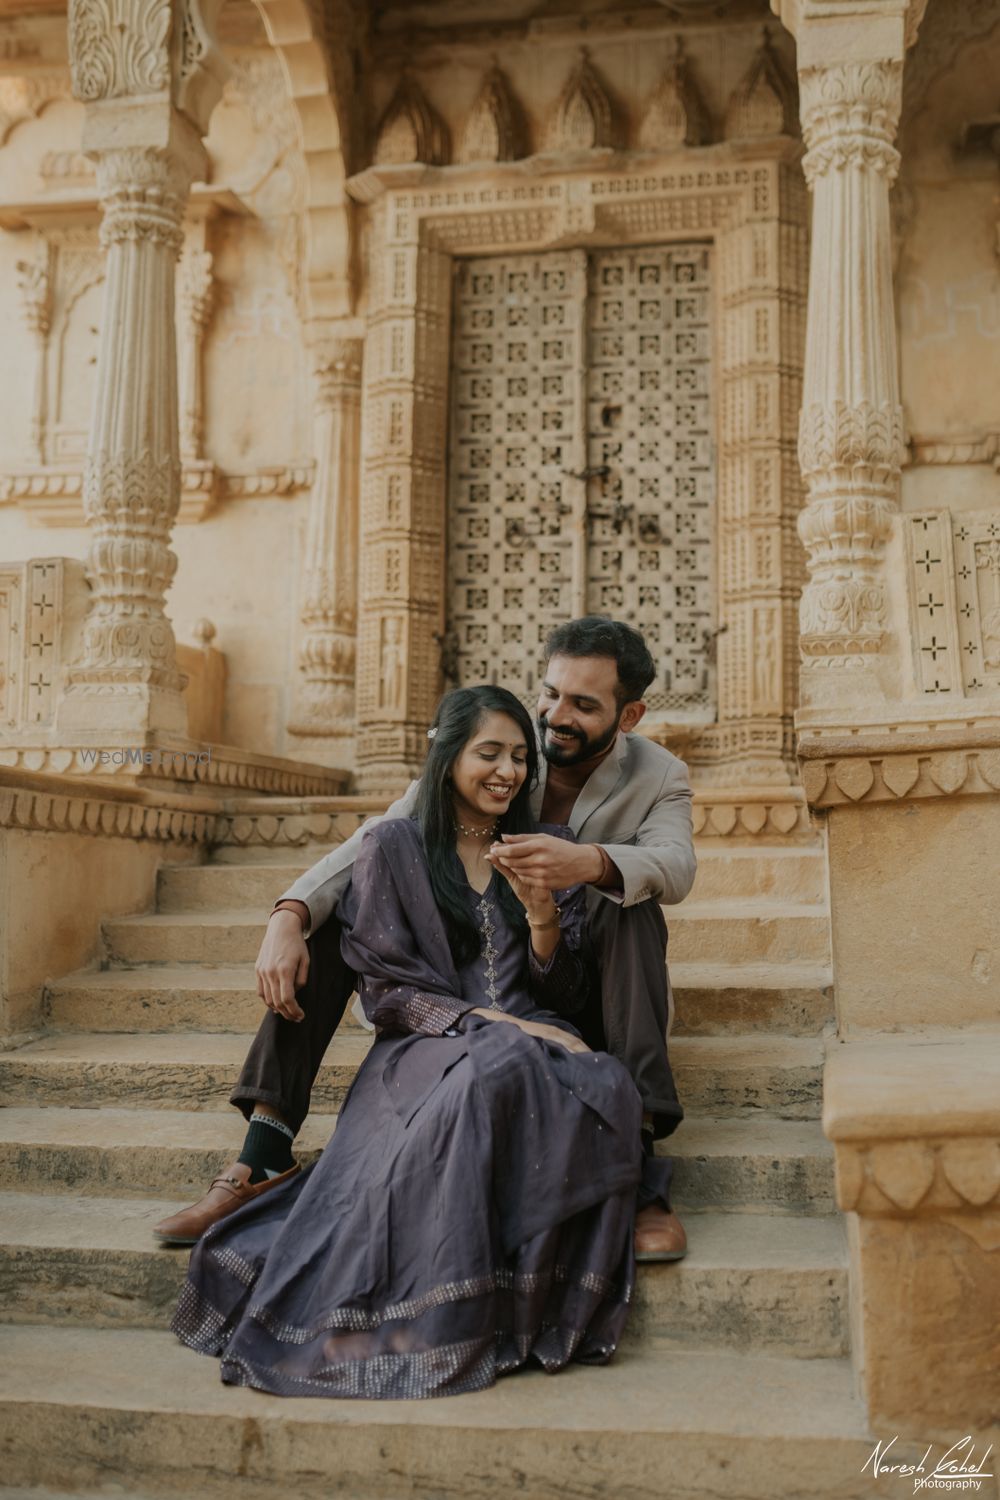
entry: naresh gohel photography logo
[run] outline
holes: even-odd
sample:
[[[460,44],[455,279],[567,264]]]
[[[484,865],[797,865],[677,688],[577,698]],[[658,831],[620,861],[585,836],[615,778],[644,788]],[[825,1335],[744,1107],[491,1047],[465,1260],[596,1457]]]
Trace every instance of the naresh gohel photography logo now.
[[[899,1438],[895,1436],[887,1442],[879,1440],[862,1468],[862,1472],[870,1471],[875,1477],[913,1479],[913,1493],[925,1491],[942,1491],[980,1493],[985,1483],[992,1479],[994,1466],[989,1464],[992,1443],[979,1458],[976,1444],[971,1436],[965,1436],[936,1456],[934,1450],[944,1445],[929,1445],[921,1458],[914,1461],[905,1461],[891,1452]]]

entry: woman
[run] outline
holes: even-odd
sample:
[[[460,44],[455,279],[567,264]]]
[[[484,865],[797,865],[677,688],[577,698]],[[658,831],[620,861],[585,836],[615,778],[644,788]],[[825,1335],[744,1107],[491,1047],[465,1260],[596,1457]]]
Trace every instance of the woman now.
[[[192,1348],[221,1357],[222,1380],[283,1394],[411,1399],[481,1389],[532,1359],[554,1372],[573,1359],[602,1364],[611,1357],[624,1327],[633,1281],[632,1226],[641,1165],[641,1100],[625,1069],[607,1054],[591,1052],[561,1014],[583,1005],[583,973],[578,954],[584,911],[582,889],[553,893],[503,874],[492,848],[501,833],[532,830],[528,798],[538,770],[535,739],[529,714],[509,691],[484,685],[450,692],[439,705],[415,818],[386,820],[367,833],[341,908],[344,959],[358,972],[361,1001],[378,1034],[343,1106],[335,1134],[315,1166],[209,1229],[194,1251],[172,1328]]]

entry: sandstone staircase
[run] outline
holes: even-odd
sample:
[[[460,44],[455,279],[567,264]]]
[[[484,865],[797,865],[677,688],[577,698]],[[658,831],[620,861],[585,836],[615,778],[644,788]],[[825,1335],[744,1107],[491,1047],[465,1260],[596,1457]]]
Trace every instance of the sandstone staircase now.
[[[185,1270],[186,1252],[156,1247],[149,1226],[194,1195],[239,1146],[243,1125],[225,1099],[260,1014],[252,967],[269,904],[323,849],[297,849],[294,866],[265,853],[220,848],[209,865],[162,869],[156,913],[105,923],[106,967],[51,984],[48,1035],[0,1058],[0,1147],[5,1188],[0,1195],[0,1483],[95,1495],[353,1497],[357,1500],[608,1497],[619,1500],[869,1495],[861,1469],[872,1447],[849,1367],[846,1262],[842,1220],[834,1213],[831,1152],[819,1126],[821,1071],[832,1015],[823,850],[807,846],[703,851],[693,897],[668,913],[676,1013],[671,1056],[688,1119],[669,1144],[692,1249],[681,1264],[642,1267],[627,1342],[609,1369],[520,1375],[483,1394],[419,1403],[294,1402],[221,1386],[216,1364],[181,1348],[164,1329]],[[330,1135],[338,1106],[369,1042],[366,1032],[348,1024],[334,1040],[300,1144],[310,1160]]]

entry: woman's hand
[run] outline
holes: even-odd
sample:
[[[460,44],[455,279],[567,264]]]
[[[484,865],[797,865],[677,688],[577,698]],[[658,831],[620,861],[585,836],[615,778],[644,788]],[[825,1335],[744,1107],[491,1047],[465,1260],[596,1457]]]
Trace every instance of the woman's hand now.
[[[576,1053],[586,1053],[592,1050],[577,1036],[558,1027],[517,1017],[507,1012],[479,1007],[475,1007],[469,1013],[479,1016],[491,1021],[505,1022],[516,1026],[527,1034],[563,1046],[566,1050]]]
[[[540,881],[517,875],[503,860],[503,845],[494,845],[485,857],[504,878],[523,907],[529,920],[543,923],[554,919],[557,914],[550,888]]]
[[[571,1052],[576,1053],[586,1053],[592,1051],[581,1038],[558,1027],[537,1022],[518,1020],[521,1029],[538,1038],[561,1045]]]

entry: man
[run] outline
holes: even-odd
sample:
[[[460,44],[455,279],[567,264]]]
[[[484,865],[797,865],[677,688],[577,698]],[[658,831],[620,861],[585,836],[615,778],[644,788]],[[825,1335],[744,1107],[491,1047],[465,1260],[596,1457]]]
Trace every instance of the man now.
[[[670,1162],[653,1154],[653,1140],[671,1134],[683,1117],[667,1057],[669,985],[665,961],[667,934],[660,903],[679,903],[692,887],[696,865],[692,840],[690,784],[682,761],[633,732],[645,714],[643,695],[656,675],[653,661],[640,633],[622,623],[593,615],[558,627],[550,634],[537,710],[544,771],[532,803],[540,822],[570,824],[578,843],[540,834],[505,837],[504,859],[511,869],[557,889],[580,883],[588,886],[585,954],[592,985],[583,1019],[573,1017],[590,1046],[608,1050],[627,1067],[643,1100],[644,1173],[636,1222],[636,1254],[642,1259],[679,1259],[687,1250],[683,1227],[669,1206]],[[192,1243],[211,1224],[297,1172],[290,1147],[309,1109],[311,1086],[356,983],[340,955],[340,930],[335,914],[365,830],[361,829],[306,872],[275,904],[256,964],[258,992],[268,1009],[230,1100],[250,1122],[244,1150],[197,1204],[157,1225],[155,1233],[167,1243]],[[414,807],[416,782],[385,816],[407,816]]]

